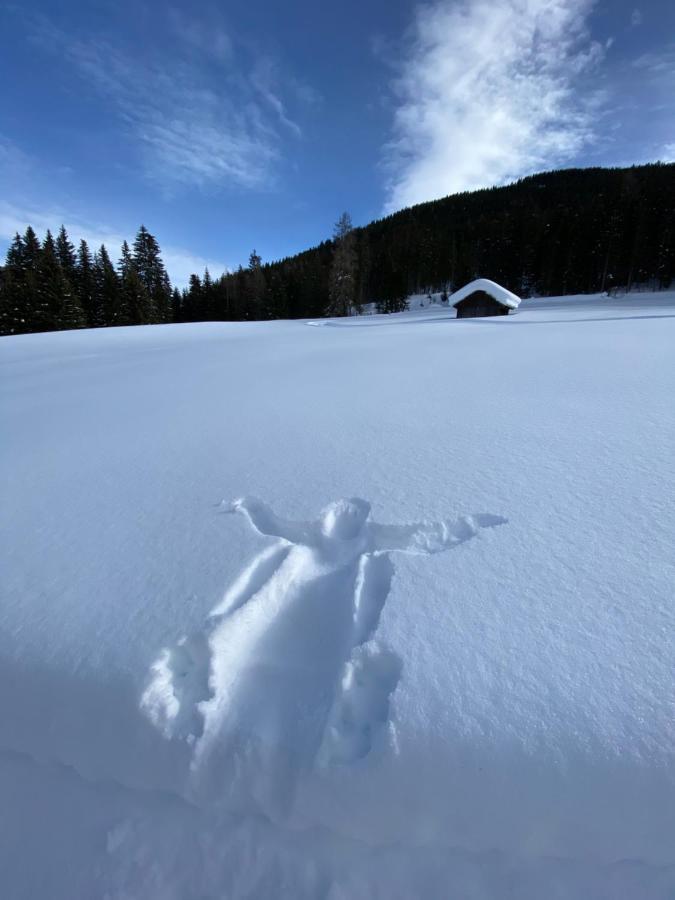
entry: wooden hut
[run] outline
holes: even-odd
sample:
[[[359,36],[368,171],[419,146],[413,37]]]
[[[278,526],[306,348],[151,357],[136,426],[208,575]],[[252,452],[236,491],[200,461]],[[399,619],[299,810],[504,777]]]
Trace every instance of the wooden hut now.
[[[520,303],[519,297],[492,281],[481,278],[473,281],[453,294],[449,299],[449,303],[457,310],[457,318],[472,317],[481,317],[507,315],[511,310],[516,309]]]

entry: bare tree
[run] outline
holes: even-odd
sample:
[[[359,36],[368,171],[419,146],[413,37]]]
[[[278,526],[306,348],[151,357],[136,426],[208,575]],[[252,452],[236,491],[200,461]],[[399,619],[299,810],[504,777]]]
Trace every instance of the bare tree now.
[[[331,267],[329,289],[329,302],[325,313],[330,316],[350,316],[354,310],[357,296],[356,283],[357,258],[356,254],[355,239],[350,213],[344,212],[337,221],[334,231],[334,253]]]

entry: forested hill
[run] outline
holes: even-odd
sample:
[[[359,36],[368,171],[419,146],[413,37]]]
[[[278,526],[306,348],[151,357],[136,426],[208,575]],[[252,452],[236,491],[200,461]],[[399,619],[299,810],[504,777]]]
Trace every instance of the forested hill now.
[[[616,286],[652,285],[657,288],[667,287],[673,278],[675,247],[675,164],[656,164],[622,169],[569,169],[531,176],[512,185],[460,194],[409,208],[354,230],[357,303],[376,301],[383,308],[397,308],[399,300],[413,293],[456,288],[477,276],[490,277],[522,296],[596,292]],[[285,315],[321,315],[329,306],[329,283],[333,245],[327,241],[314,249],[262,268],[269,283],[281,286]],[[232,297],[237,295],[237,273],[223,279]]]
[[[346,314],[370,301],[386,312],[403,308],[404,298],[414,293],[455,289],[477,276],[490,277],[522,296],[596,292],[618,286],[630,288],[638,284],[658,289],[670,286],[675,270],[675,164],[656,164],[620,169],[570,169],[534,175],[508,186],[465,193],[411,207],[327,241],[310,250],[265,266],[254,253],[249,268],[237,271],[206,287],[194,280],[182,311],[183,319],[264,317],[279,318]]]
[[[363,246],[368,248],[371,262],[368,291],[371,296],[395,296],[449,283],[456,287],[478,275],[485,274],[517,293],[556,294],[594,292],[616,284],[653,281],[662,287],[672,279],[675,238],[675,164],[615,169],[571,169],[532,176],[509,186],[457,195],[413,207],[372,224],[363,231]]]
[[[675,247],[675,164],[657,164],[621,169],[569,169],[531,176],[511,185],[456,195],[412,207],[354,230],[347,214],[340,216],[333,239],[295,256],[266,265],[253,250],[247,267],[213,280],[208,272],[192,276],[188,290],[172,290],[155,237],[142,226],[131,248],[125,243],[116,266],[104,246],[92,253],[83,240],[76,251],[63,228],[55,239],[48,231],[42,242],[29,226],[23,236],[16,235],[0,273],[0,334],[69,328],[176,321],[263,319],[347,315],[374,301],[383,312],[402,309],[409,294],[436,291],[452,291],[477,276],[489,277],[522,296],[593,292],[638,285],[655,289],[668,287],[673,280]]]

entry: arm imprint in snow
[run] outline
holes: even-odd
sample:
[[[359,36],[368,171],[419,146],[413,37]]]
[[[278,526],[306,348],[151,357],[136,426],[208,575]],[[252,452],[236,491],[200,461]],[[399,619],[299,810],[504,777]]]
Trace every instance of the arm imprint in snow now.
[[[316,528],[313,523],[295,522],[278,517],[267,504],[255,497],[241,497],[229,503],[225,502],[221,505],[223,513],[235,513],[239,512],[245,515],[254,529],[262,535],[279,538],[293,544],[311,545],[315,544],[317,539]]]
[[[380,553],[401,552],[426,555],[441,552],[470,539],[478,534],[479,529],[506,524],[507,518],[490,514],[476,514],[471,516],[464,516],[454,521],[426,522],[407,525],[384,525],[370,522],[366,525],[373,550]]]

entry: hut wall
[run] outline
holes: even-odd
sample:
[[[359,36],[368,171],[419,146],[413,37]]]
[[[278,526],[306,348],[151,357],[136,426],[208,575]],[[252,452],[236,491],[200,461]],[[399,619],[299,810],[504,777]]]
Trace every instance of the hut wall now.
[[[456,304],[457,318],[472,317],[485,317],[492,316],[507,315],[509,311],[507,307],[497,301],[484,291],[476,291],[463,300]]]

